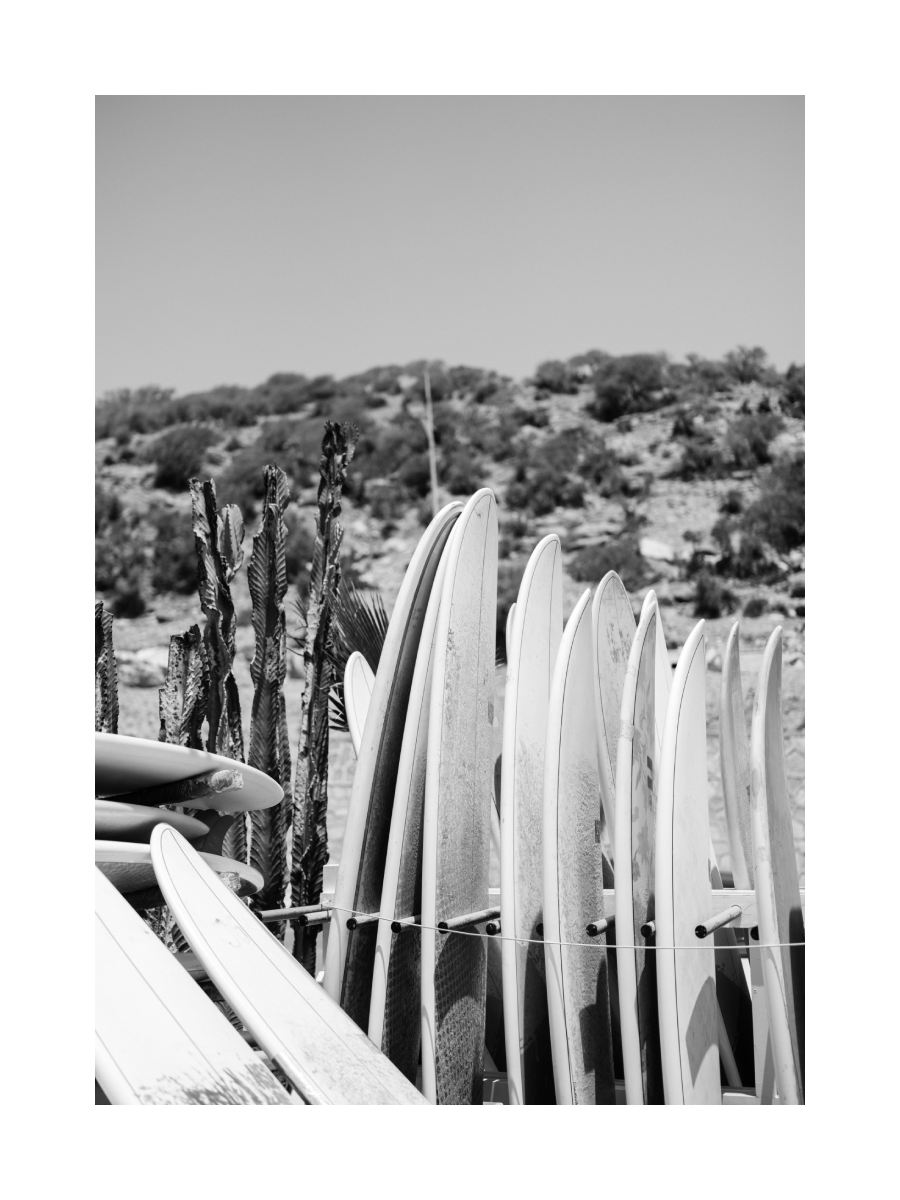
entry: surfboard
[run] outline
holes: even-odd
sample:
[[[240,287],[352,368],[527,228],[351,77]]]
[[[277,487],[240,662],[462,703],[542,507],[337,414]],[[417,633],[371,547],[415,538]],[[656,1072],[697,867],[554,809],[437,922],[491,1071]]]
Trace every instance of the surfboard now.
[[[129,842],[148,843],[153,828],[159,823],[169,823],[189,839],[201,837],[209,832],[209,826],[200,820],[178,812],[105,799],[95,799],[95,838]]]
[[[803,1104],[805,1100],[805,945],[805,930],[783,751],[781,688],[782,666],[782,628],[777,626],[767,643],[759,676],[751,727],[751,834],[759,924],[759,937],[777,1091],[780,1104]]]
[[[559,538],[552,533],[537,544],[527,563],[507,634],[507,665],[503,733],[500,816],[501,924],[505,938],[523,938],[522,942],[504,940],[501,947],[506,1061],[510,1104],[553,1104],[555,1100],[544,955],[540,931],[543,923],[543,823],[544,759],[551,681],[562,632],[562,558]]]
[[[421,935],[417,928],[392,929],[392,921],[421,922],[422,902],[422,839],[429,714],[434,665],[436,628],[447,559],[443,554],[434,578],[422,628],[407,708],[391,820],[378,925],[367,1035],[412,1083],[416,1082],[421,1036]]]
[[[463,507],[458,501],[445,506],[429,525],[415,549],[392,612],[366,718],[352,788],[335,887],[334,902],[325,957],[324,986],[328,995],[341,1004],[363,1030],[368,1028],[377,928],[377,922],[362,923],[351,932],[346,921],[353,914],[378,914],[380,907],[392,809],[409,695],[424,618],[435,574],[447,541]]]
[[[553,673],[549,704],[544,767],[543,853],[544,935],[548,1006],[556,1100],[557,1104],[612,1104],[616,1102],[608,968],[605,933],[589,938],[587,925],[603,920],[603,860],[598,733],[594,707],[596,661],[593,652],[591,594],[585,591],[564,629]]]
[[[95,841],[95,864],[119,892],[131,894],[156,886],[157,882],[149,845],[100,839]],[[263,887],[262,875],[247,863],[213,854],[204,854],[203,858],[214,872],[228,876],[230,881],[236,885],[239,896],[244,897],[255,893]]]
[[[751,777],[750,745],[745,722],[739,646],[739,625],[736,621],[730,631],[724,655],[720,695],[720,750],[724,805],[734,887],[751,891],[755,887],[751,831]],[[774,1102],[774,1065],[769,1035],[761,952],[751,943],[749,948],[750,986],[752,1005],[755,1092],[763,1104]]]
[[[616,885],[616,954],[626,1103],[631,1104],[664,1104],[657,996],[656,955],[653,938],[645,939],[640,929],[655,918],[655,842],[661,742],[656,707],[657,639],[661,637],[657,606],[652,595],[644,605],[629,656],[621,706],[616,767]]]
[[[172,914],[220,994],[308,1104],[424,1104],[422,1096],[368,1039],[356,1023],[332,1001],[290,953],[214,874],[180,834],[168,826],[158,826],[151,835],[151,852],[159,883]]]
[[[300,1100],[288,1094],[242,1038],[98,869],[95,890],[95,1071],[97,1084],[109,1104],[226,1104],[230,1105],[291,1104]]]
[[[362,735],[374,685],[375,675],[361,652],[355,650],[348,658],[344,675],[344,700],[348,726],[354,753],[358,757]]]
[[[601,580],[596,590],[592,604],[592,638],[596,667],[594,675],[595,706],[601,794],[603,809],[602,818],[608,828],[609,850],[614,856],[615,838],[615,789],[619,723],[627,664],[636,629],[632,606],[621,580],[614,571],[609,571]]]
[[[481,489],[469,499],[450,537],[436,630],[434,670],[430,701],[423,829],[422,907],[422,1085],[425,1096],[442,1104],[481,1104],[488,958],[484,937],[474,935],[479,925],[463,931],[436,932],[436,924],[483,911],[488,908],[491,809],[494,760],[493,737],[498,535],[496,501],[490,489]]]
[[[721,1104],[719,1040],[719,1011],[716,996],[715,948],[695,936],[696,925],[712,915],[705,711],[705,651],[704,622],[700,620],[685,642],[674,675],[664,731],[658,786],[655,874],[657,985],[664,1096],[666,1104]]]
[[[269,808],[283,800],[283,790],[272,778],[242,762],[209,752],[142,738],[95,732],[95,791],[97,796],[128,800],[126,793],[149,787],[173,783],[216,770],[240,770],[243,778],[243,789],[216,797],[216,805],[222,813],[235,813]],[[186,807],[208,808],[210,799],[204,798],[192,803],[185,803]]]

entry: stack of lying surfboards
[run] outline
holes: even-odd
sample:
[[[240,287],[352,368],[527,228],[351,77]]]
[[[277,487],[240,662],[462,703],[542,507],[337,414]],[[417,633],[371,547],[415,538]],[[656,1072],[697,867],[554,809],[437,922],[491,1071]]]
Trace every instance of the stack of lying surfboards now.
[[[263,885],[262,875],[248,864],[222,855],[223,842],[237,814],[267,808],[279,803],[284,793],[274,780],[254,768],[216,754],[177,745],[102,733],[95,733],[95,863],[135,908],[147,909],[163,903],[151,861],[149,844],[154,828],[165,823],[176,829],[200,852],[211,867],[245,897],[258,891]],[[167,804],[189,809],[191,814],[172,810]]]
[[[156,886],[217,990],[251,1033],[257,1057],[105,879],[98,879],[98,1082],[112,1102],[167,1103],[744,1103],[803,1102],[803,920],[781,746],[779,629],[766,650],[749,742],[744,723],[736,629],[731,632],[723,675],[721,730],[724,789],[734,887],[724,889],[710,841],[707,799],[703,622],[689,636],[672,677],[655,596],[647,595],[638,625],[619,577],[611,573],[583,596],[563,629],[561,546],[554,534],[535,547],[507,624],[508,667],[499,772],[495,744],[496,502],[490,489],[437,514],[416,548],[395,604],[376,675],[358,655],[348,665],[344,691],[357,764],[333,897],[323,897],[326,940],[321,989],[217,875],[222,864],[205,862],[167,812],[151,834],[150,863]],[[491,841],[500,859],[500,896],[489,887]],[[127,1005],[116,1001],[119,987],[131,987]],[[290,1097],[269,1067],[294,1088]]]
[[[721,729],[723,774],[734,887],[724,889],[710,838],[706,765],[704,625],[692,630],[672,675],[655,594],[647,595],[637,627],[628,595],[614,572],[585,593],[563,629],[561,547],[555,534],[543,539],[532,554],[507,625],[507,673],[499,786],[494,786],[494,633],[496,625],[497,524],[494,497],[487,489],[438,513],[415,552],[398,596],[377,675],[357,656],[348,664],[345,694],[358,759],[328,931],[324,988],[428,1099],[440,1103],[481,1103],[489,1079],[505,1070],[510,1103],[714,1103],[803,1102],[803,916],[781,746],[781,630],[771,635],[760,677],[750,744],[744,722],[737,629],[731,631],[723,674]],[[491,831],[497,819],[491,793],[499,804],[500,897],[488,889]]]

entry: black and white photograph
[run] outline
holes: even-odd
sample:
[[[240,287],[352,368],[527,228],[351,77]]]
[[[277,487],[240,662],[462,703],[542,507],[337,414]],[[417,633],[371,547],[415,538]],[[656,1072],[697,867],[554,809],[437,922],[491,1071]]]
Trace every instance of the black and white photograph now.
[[[95,104],[95,1100],[98,1105],[805,1105],[806,842],[805,97],[769,92],[752,95],[97,94]]]

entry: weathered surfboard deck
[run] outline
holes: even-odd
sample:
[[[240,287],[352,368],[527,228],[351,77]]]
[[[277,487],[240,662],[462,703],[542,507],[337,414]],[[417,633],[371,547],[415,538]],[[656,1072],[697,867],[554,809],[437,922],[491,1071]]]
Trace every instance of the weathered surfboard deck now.
[[[365,923],[350,932],[346,919],[353,913],[378,913],[380,906],[393,802],[408,700],[421,632],[431,588],[446,542],[463,506],[457,501],[444,507],[427,527],[410,561],[391,616],[362,735],[336,881],[334,903],[325,958],[324,988],[364,1030],[368,1025],[378,923]]]
[[[216,795],[216,808],[223,813],[237,813],[268,808],[280,802],[285,794],[277,782],[262,772],[242,762],[202,750],[146,739],[95,731],[95,795],[127,800],[125,793],[176,782],[214,771],[238,769],[242,774],[243,785],[242,789]],[[210,802],[208,796],[194,801],[184,801],[184,807],[207,808]]]
[[[714,944],[696,938],[696,924],[713,915],[709,865],[709,826],[705,715],[705,652],[704,621],[700,621],[685,642],[674,676],[666,720],[659,775],[655,874],[657,986],[664,1091],[666,1104],[721,1104],[718,1011]]]
[[[782,662],[782,628],[775,628],[765,649],[754,706],[751,730],[751,833],[759,924],[759,936],[777,1092],[781,1104],[803,1104],[805,1100],[805,945],[777,945],[806,942],[783,750],[781,690]]]
[[[224,885],[183,838],[169,827],[159,826],[152,835],[151,851],[160,886],[173,916],[217,989],[308,1104],[423,1104],[423,1097],[377,1049],[354,1021],[333,1002],[276,938]]]
[[[601,795],[603,807],[602,817],[608,827],[609,848],[614,856],[615,838],[615,795],[617,751],[619,724],[626,670],[636,628],[632,606],[621,580],[615,572],[609,571],[599,583],[592,604],[592,637],[596,668],[594,674],[595,702]]]
[[[503,1002],[507,1074],[510,1104],[551,1104],[555,1102],[544,954],[539,931],[543,921],[543,855],[544,759],[551,682],[562,633],[562,573],[560,540],[556,535],[548,535],[536,546],[525,569],[507,638],[507,669],[504,713],[500,816],[501,834],[501,917],[503,934],[530,941],[502,941]]]
[[[100,839],[95,841],[95,865],[119,891],[129,895],[155,886],[157,882],[149,845]],[[201,856],[215,873],[228,875],[230,883],[234,883],[241,897],[252,895],[263,887],[262,875],[247,863],[208,853]]]
[[[751,830],[751,778],[750,744],[745,722],[739,647],[739,624],[735,623],[730,631],[724,655],[720,697],[720,751],[725,814],[735,888],[752,890],[755,886]],[[757,946],[750,944],[749,953],[754,1053],[755,1092],[763,1104],[774,1102],[774,1065],[769,1033],[761,953]]]
[[[657,799],[661,747],[657,732],[657,639],[661,637],[657,605],[654,599],[644,605],[629,657],[620,717],[616,778],[616,915],[617,968],[626,1099],[629,1104],[664,1104],[657,995],[655,938],[644,939],[640,928],[655,918],[655,851]]]
[[[469,499],[453,531],[445,553],[448,557],[437,623],[434,671],[430,702],[423,832],[422,913],[422,1085],[425,1096],[442,1104],[481,1104],[485,1025],[487,954],[484,937],[464,933],[435,931],[437,924],[488,908],[491,808],[494,761],[493,736],[498,529],[495,497],[489,489],[482,489]]]
[[[597,725],[594,710],[594,660],[589,589],[578,603],[563,632],[552,678],[545,755],[543,842],[544,929],[548,1003],[556,1100],[557,1104],[612,1104],[616,1103],[606,935],[589,938],[586,925],[603,919],[603,859]]]
[[[408,703],[393,805],[380,909],[383,920],[378,922],[368,1029],[368,1036],[413,1084],[416,1080],[421,1036],[421,935],[418,929],[405,929],[400,933],[392,932],[391,921],[422,917],[422,841],[429,716],[434,665],[437,621],[448,555],[443,554],[435,576],[424,619]]]
[[[97,1082],[108,1103],[168,1105],[197,1104],[290,1104],[295,1102],[150,929],[99,871],[95,871],[95,1070]]]
[[[149,843],[150,835],[157,824],[168,823],[190,840],[203,836],[209,832],[209,826],[202,821],[182,813],[119,801],[97,798],[95,802],[95,838],[123,842]]]
[[[348,658],[344,675],[344,699],[347,722],[354,754],[358,756],[364,727],[376,676],[360,651],[354,651]]]

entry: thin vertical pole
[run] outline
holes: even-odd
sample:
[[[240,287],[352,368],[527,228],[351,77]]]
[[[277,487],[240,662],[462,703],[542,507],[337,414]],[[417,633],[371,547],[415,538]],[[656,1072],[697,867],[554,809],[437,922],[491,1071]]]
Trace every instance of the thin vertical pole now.
[[[424,383],[426,414],[426,421],[425,425],[428,442],[428,447],[431,487],[432,508],[433,516],[437,514],[439,507],[436,455],[433,426],[433,412],[430,382],[430,371],[426,368],[424,372]]]

